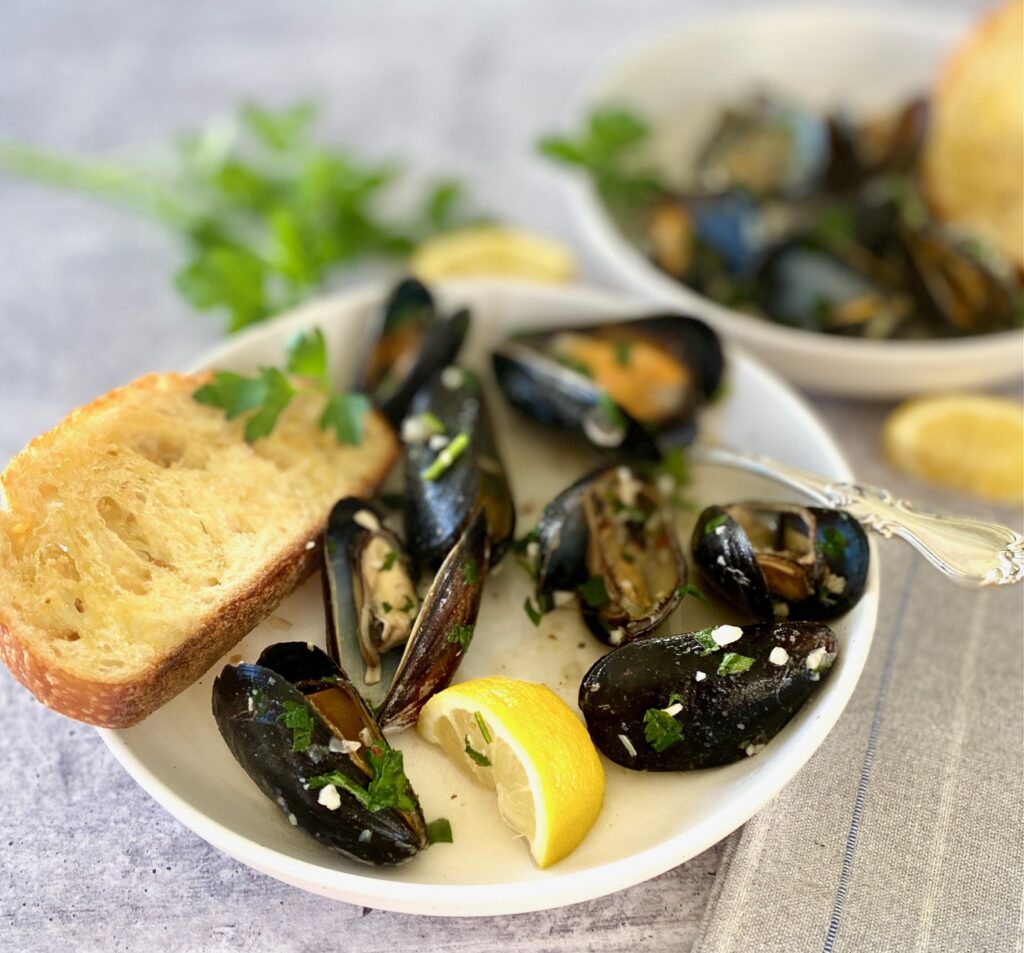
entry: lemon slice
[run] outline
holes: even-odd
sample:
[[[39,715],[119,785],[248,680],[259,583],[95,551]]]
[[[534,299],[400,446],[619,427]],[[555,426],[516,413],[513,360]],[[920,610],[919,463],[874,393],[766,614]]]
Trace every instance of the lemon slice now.
[[[417,728],[423,738],[440,746],[450,759],[481,785],[496,790],[500,816],[528,841],[533,858],[539,867],[547,867],[573,852],[591,828],[602,807],[605,782],[601,760],[584,726],[569,707],[545,686],[502,677],[488,677],[456,684],[433,696],[421,710]]]
[[[994,502],[1021,505],[1024,494],[1024,406],[1013,400],[981,395],[955,395],[922,398],[905,403],[892,412],[885,422],[883,436],[886,455],[894,467],[939,485],[964,491]]]
[[[575,262],[570,252],[560,244],[538,234],[505,226],[477,226],[444,233],[427,240],[413,252],[409,265],[411,273],[425,282],[451,278],[491,276],[515,278],[555,283],[570,281],[576,272]]]

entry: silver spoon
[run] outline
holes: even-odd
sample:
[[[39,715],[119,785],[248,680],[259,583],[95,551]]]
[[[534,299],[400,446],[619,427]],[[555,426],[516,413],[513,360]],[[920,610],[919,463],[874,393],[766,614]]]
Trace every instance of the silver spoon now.
[[[936,515],[915,511],[907,501],[895,498],[886,489],[832,479],[758,455],[740,453],[726,448],[694,446],[687,453],[692,462],[724,466],[749,471],[793,488],[830,507],[844,509],[863,525],[886,538],[898,537],[910,544],[941,572],[962,586],[981,587],[1018,583],[1024,579],[1024,537],[1005,526],[976,520]]]

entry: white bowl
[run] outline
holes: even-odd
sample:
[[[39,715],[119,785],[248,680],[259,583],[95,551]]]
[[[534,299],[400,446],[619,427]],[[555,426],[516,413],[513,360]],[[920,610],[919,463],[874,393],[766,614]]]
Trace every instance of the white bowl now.
[[[702,21],[635,51],[595,80],[576,114],[582,117],[593,103],[625,104],[652,122],[652,152],[660,168],[686,169],[693,151],[723,104],[765,85],[822,110],[837,103],[868,111],[896,104],[930,87],[944,55],[970,27],[970,20],[924,9],[803,7],[779,9],[773,6]],[[1024,372],[1024,330],[1013,330],[969,338],[911,342],[848,339],[786,327],[743,314],[709,300],[660,271],[623,235],[589,182],[581,179],[571,184],[572,205],[584,237],[625,286],[663,304],[701,316],[728,338],[742,343],[794,383],[818,392],[865,398],[894,398],[925,391],[958,389],[1005,382]]]
[[[493,793],[478,788],[411,730],[394,738],[428,818],[449,816],[456,842],[430,848],[404,867],[384,871],[352,864],[291,827],[277,806],[265,798],[227,751],[210,711],[212,680],[227,660],[254,660],[263,647],[276,641],[303,640],[324,644],[324,624],[320,579],[313,577],[199,681],[135,728],[100,733],[126,770],[170,813],[213,845],[250,866],[303,889],[357,904],[411,913],[447,915],[494,915],[555,907],[611,893],[654,876],[703,851],[739,826],[776,794],[811,756],[842,712],[863,668],[875,626],[879,576],[875,551],[863,601],[834,625],[841,648],[839,659],[819,692],[760,754],[722,768],[677,774],[639,774],[605,762],[608,784],[604,809],[578,851],[546,871],[535,868],[525,846],[499,818]],[[531,583],[512,563],[488,580],[473,646],[458,673],[460,680],[498,672],[546,683],[575,709],[579,679],[602,650],[572,610],[557,610],[535,629],[521,609]],[[841,453],[811,409],[780,380],[737,349],[729,353],[729,395],[705,415],[703,426],[734,445],[771,453],[794,464],[847,480],[851,475]],[[482,281],[454,283],[438,289],[443,307],[471,306],[474,324],[463,361],[486,372],[488,351],[514,328],[546,322],[583,323],[644,310],[629,300],[581,289]],[[203,362],[205,366],[243,370],[280,362],[285,343],[296,330],[318,325],[325,331],[335,374],[343,375],[359,349],[367,317],[377,309],[386,289],[378,287],[326,299],[234,339]],[[523,532],[535,521],[540,507],[594,462],[590,455],[519,417],[504,404],[485,372],[484,377],[501,452],[509,468]],[[777,487],[747,475],[717,468],[698,471],[693,493],[706,503],[753,496],[786,498]],[[687,599],[672,622],[682,632],[712,621],[699,601]]]

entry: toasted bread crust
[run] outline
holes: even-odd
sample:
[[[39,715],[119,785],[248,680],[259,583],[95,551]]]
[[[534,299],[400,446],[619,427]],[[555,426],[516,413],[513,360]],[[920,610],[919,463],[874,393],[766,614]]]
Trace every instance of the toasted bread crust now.
[[[127,679],[89,679],[73,673],[44,658],[29,639],[19,636],[16,622],[0,620],[0,659],[18,680],[42,703],[66,716],[101,727],[124,728],[136,724],[202,676],[228,650],[272,612],[320,563],[322,548],[320,540],[329,514],[327,507],[316,524],[303,527],[272,561],[253,572],[252,579],[217,606],[187,638],[151,662],[143,672]],[[33,439],[10,463],[0,478],[0,486],[21,463],[36,454],[47,453],[59,433],[75,429],[80,421],[124,400],[126,394],[168,387],[194,387],[208,375],[157,374],[147,376],[103,395],[73,411],[53,429]],[[353,481],[346,491],[356,496],[373,493],[398,457],[398,444],[392,433],[385,449],[380,447],[373,471],[365,480]],[[0,515],[3,511],[3,499],[0,495]]]

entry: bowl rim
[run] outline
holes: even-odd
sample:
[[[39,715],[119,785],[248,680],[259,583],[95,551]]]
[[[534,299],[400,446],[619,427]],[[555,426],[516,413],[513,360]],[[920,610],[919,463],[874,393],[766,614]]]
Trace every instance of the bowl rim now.
[[[870,340],[844,337],[780,324],[730,308],[707,297],[661,271],[645,257],[616,224],[586,173],[564,170],[572,214],[585,238],[604,262],[635,290],[640,289],[673,306],[686,308],[752,347],[784,347],[794,355],[813,359],[826,349],[831,355],[891,369],[956,358],[974,362],[1010,347],[1024,346],[1024,327],[970,336],[916,340]],[[748,29],[760,22],[777,29],[788,21],[813,22],[832,29],[891,28],[932,35],[936,40],[954,40],[974,19],[956,11],[930,11],[927,20],[920,19],[921,9],[845,4],[804,5],[786,4],[769,9],[748,4],[724,14],[707,13],[687,25],[639,40],[589,76],[570,104],[574,118],[603,101],[612,102],[607,89],[647,60],[684,44],[693,45],[735,25]]]
[[[833,693],[823,696],[804,728],[806,745],[798,757],[780,761],[762,774],[746,780],[742,790],[698,824],[636,854],[581,871],[551,872],[534,880],[481,884],[422,884],[327,868],[260,844],[208,817],[141,762],[119,729],[95,729],[118,762],[165,810],[205,841],[248,866],[310,892],[356,904],[398,912],[442,916],[493,916],[548,909],[586,901],[630,887],[666,872],[721,841],[763,807],[802,769],[840,718],[862,674],[877,625],[880,578],[877,545],[869,533],[870,565],[865,591],[859,606],[864,620],[844,652],[843,668],[830,679]],[[567,296],[599,314],[651,307],[637,296],[574,285],[563,286],[504,279],[464,279],[436,284],[438,294],[495,297],[517,295],[543,302],[553,295]],[[273,320],[244,331],[204,355],[191,370],[205,370],[238,346],[300,329],[322,312],[367,307],[381,301],[391,284],[375,282],[313,300]],[[779,376],[739,347],[729,344],[726,349],[731,366],[741,374],[759,376],[791,402],[790,411],[802,417],[808,434],[829,458],[829,468],[838,479],[850,480],[854,477],[839,446],[808,401]]]

